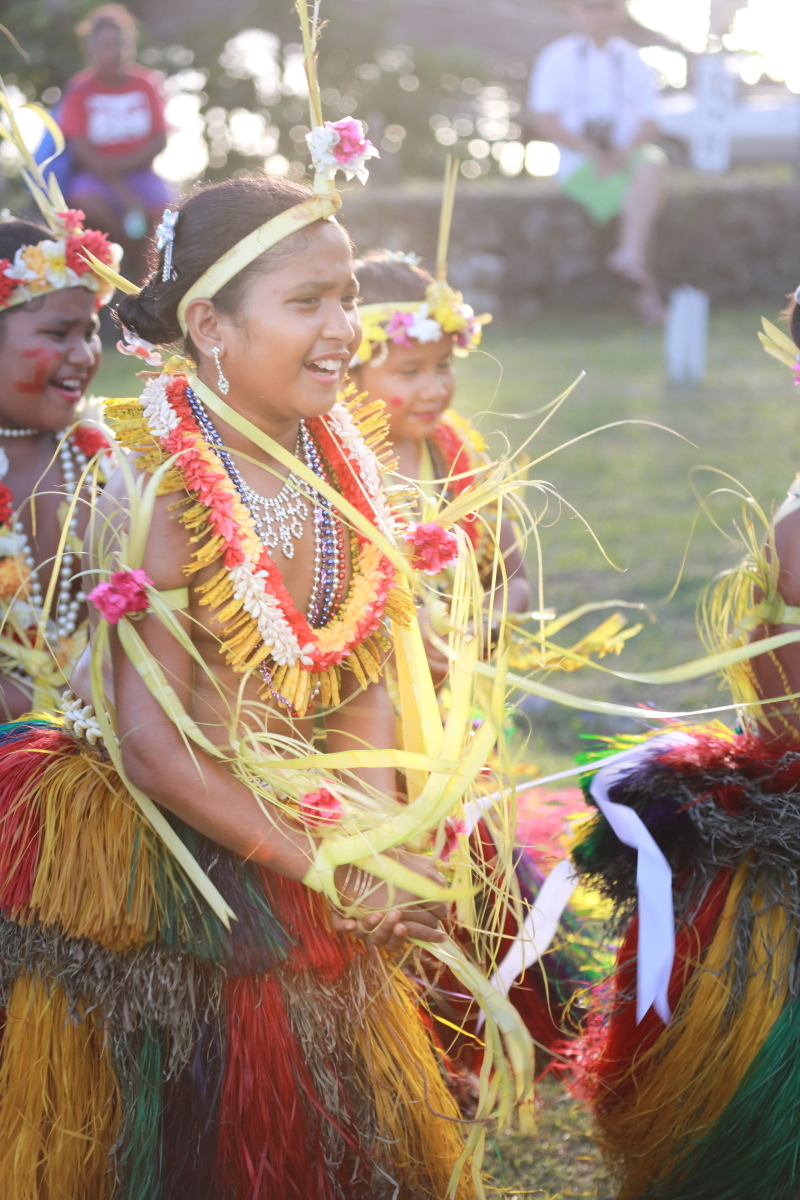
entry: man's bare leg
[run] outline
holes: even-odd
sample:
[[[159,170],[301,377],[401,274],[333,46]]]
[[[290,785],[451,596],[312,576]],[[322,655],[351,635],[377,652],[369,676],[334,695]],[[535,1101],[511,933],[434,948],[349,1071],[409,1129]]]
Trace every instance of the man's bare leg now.
[[[664,205],[666,170],[663,164],[647,161],[640,164],[631,181],[621,219],[619,245],[609,256],[607,262],[611,270],[638,285],[637,310],[645,321],[656,323],[663,320],[664,309],[655,280],[648,266],[648,255],[653,226]]]

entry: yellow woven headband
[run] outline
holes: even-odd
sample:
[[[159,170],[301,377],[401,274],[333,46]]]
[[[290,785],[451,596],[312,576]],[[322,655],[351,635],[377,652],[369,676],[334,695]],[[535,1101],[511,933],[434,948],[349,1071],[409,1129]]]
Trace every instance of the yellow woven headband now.
[[[188,334],[185,316],[188,306],[196,299],[211,299],[229,282],[262,254],[293,233],[321,219],[328,219],[334,216],[341,206],[341,201],[337,193],[332,188],[330,195],[317,195],[279,214],[241,240],[221,257],[189,288],[178,305],[177,316],[183,335]]]
[[[188,306],[196,299],[210,299],[238,274],[266,251],[293,233],[317,221],[333,217],[341,208],[341,200],[332,185],[326,193],[317,194],[272,218],[241,240],[209,267],[187,291],[178,305],[177,316],[184,337],[188,330],[185,315]],[[140,289],[90,254],[84,256],[90,261],[95,272],[115,287],[128,294],[138,294]]]

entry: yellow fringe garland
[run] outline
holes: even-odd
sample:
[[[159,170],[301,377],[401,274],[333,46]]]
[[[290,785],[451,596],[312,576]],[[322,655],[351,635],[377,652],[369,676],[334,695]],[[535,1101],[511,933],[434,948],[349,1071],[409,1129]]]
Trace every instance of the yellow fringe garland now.
[[[208,607],[225,632],[222,647],[227,663],[238,673],[254,672],[269,655],[242,604],[235,596],[227,571],[223,568],[196,589],[202,605]],[[141,407],[126,400],[108,400],[105,409],[106,418],[121,445],[140,453],[138,467],[151,471],[158,468],[166,457],[148,430]],[[332,666],[323,674],[297,669],[284,674],[280,669],[273,672],[272,687],[288,700],[298,715],[304,716],[317,684],[321,685],[321,702],[339,703],[338,667]],[[381,400],[368,402],[351,386],[340,399],[350,414],[356,427],[375,453],[385,459],[390,449],[385,406]],[[179,518],[187,531],[198,530],[189,537],[196,545],[187,574],[193,575],[219,558],[223,544],[221,537],[207,535],[205,506],[188,497],[175,502],[174,509],[183,509]],[[352,671],[363,689],[381,677],[381,655],[370,647],[355,646],[343,664]],[[415,611],[408,589],[398,583],[387,596],[385,618],[406,625]],[[167,473],[158,490],[159,495],[185,490],[185,484],[179,472],[173,469]],[[261,694],[267,699],[270,690],[266,687]]]
[[[609,1104],[597,1122],[596,1137],[612,1168],[619,1166],[624,1174],[618,1200],[633,1200],[676,1165],[674,1155],[686,1149],[716,1121],[728,1105],[786,1003],[791,964],[797,939],[786,910],[781,905],[769,904],[756,892],[752,899],[755,916],[750,940],[745,995],[729,1015],[735,979],[736,917],[751,871],[747,863],[740,865],[733,879],[716,934],[678,1005],[672,1021],[652,1048],[640,1055],[631,1068],[633,1086],[618,1105]]]
[[[364,1086],[373,1093],[382,1143],[375,1148],[376,1158],[387,1154],[415,1200],[444,1200],[453,1168],[463,1149],[463,1126],[456,1103],[448,1091],[435,1063],[432,1045],[417,1012],[410,983],[400,971],[390,966],[391,977],[372,997],[354,1031],[357,1058],[363,1062]],[[455,1195],[456,1200],[477,1200],[473,1184],[464,1172]]]
[[[111,1200],[116,1184],[108,1159],[117,1138],[121,1112],[121,1098],[105,1041],[90,1012],[77,1021],[69,1014],[65,993],[58,987],[48,992],[40,982],[26,975],[15,982],[9,1003],[0,1064],[0,1176],[4,1200]]]

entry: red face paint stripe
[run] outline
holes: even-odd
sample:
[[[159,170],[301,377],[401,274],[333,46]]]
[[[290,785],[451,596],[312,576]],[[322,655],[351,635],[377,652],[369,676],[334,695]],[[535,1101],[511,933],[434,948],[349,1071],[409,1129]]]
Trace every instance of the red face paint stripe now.
[[[22,350],[22,357],[34,360],[34,369],[33,378],[27,381],[19,380],[15,381],[16,391],[33,394],[42,392],[54,368],[60,361],[62,355],[40,348]]]

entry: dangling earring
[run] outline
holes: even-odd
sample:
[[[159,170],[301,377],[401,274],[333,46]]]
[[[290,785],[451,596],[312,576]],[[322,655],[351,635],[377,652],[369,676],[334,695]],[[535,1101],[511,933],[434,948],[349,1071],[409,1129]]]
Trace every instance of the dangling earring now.
[[[223,395],[227,395],[229,391],[230,385],[222,370],[220,363],[220,355],[221,351],[219,347],[215,345],[211,352],[215,362],[217,370],[217,385],[219,390]]]

